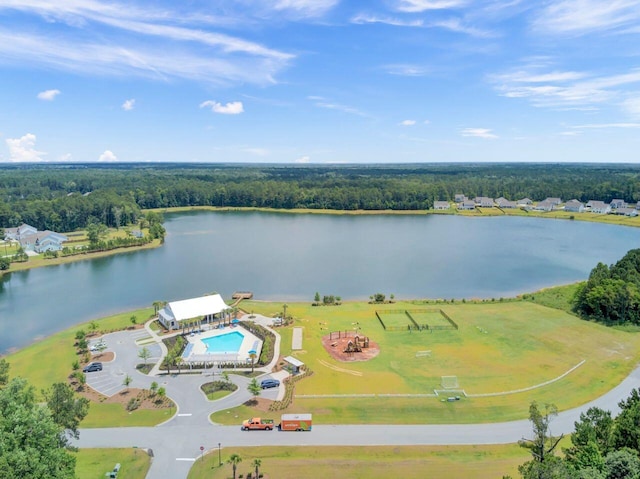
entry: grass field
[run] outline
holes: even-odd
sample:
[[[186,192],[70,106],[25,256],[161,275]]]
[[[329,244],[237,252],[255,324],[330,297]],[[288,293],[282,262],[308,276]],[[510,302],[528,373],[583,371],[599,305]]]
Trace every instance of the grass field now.
[[[341,307],[315,308],[307,304],[288,304],[288,310],[296,318],[293,325],[304,328],[303,350],[292,352],[289,331],[281,328],[283,356],[291,354],[307,364],[314,372],[312,376],[297,383],[294,402],[286,412],[313,412],[317,423],[416,423],[416,418],[427,423],[460,423],[501,421],[525,418],[531,401],[554,403],[562,410],[577,406],[605,393],[620,382],[640,360],[640,335],[613,329],[579,319],[565,312],[525,301],[479,303],[438,304],[459,326],[459,331],[385,332],[375,316],[375,310],[419,309],[415,302],[380,305],[345,303]],[[321,345],[321,338],[327,331],[353,329],[356,322],[362,328],[359,332],[379,344],[381,351],[377,357],[367,362],[339,362],[332,359]],[[441,385],[441,376],[456,375],[461,387],[470,395],[505,393],[542,384],[564,374],[584,360],[584,364],[559,381],[523,392],[485,397],[469,397],[454,403],[442,403],[438,398],[401,396],[430,394]],[[246,302],[242,308],[269,315],[281,310],[281,305],[274,303]],[[234,414],[219,413],[211,416],[214,421],[234,425],[236,414],[240,417],[256,414],[242,405]],[[431,351],[430,356],[416,355],[421,351]],[[361,394],[390,396],[356,397]],[[331,394],[345,397],[322,397]]]
[[[495,479],[507,474],[517,477],[517,466],[529,459],[528,452],[516,445],[499,446],[383,447],[315,447],[311,448],[275,447],[237,448],[222,451],[223,467],[218,467],[218,454],[215,450],[195,462],[188,479],[226,479],[232,477],[232,467],[226,462],[231,453],[239,454],[243,461],[238,465],[237,474],[246,477],[249,472],[253,473],[252,462],[256,458],[261,460],[260,472],[267,479],[296,479],[302,477],[330,477],[334,479],[352,479],[356,478],[381,479],[396,477],[421,479],[427,477],[443,479],[455,479],[466,477],[477,479]]]
[[[410,315],[413,319],[418,325],[428,325],[431,327],[450,327],[451,325],[447,320],[442,314],[439,309],[433,308],[427,309],[413,309],[407,310]]]
[[[118,477],[129,479],[144,479],[150,466],[151,459],[146,452],[138,449],[80,449],[76,454],[76,475],[77,479],[93,479],[104,478],[106,473],[113,470],[115,464],[120,463],[121,467]]]
[[[402,329],[407,330],[407,326],[412,325],[411,321],[404,311],[396,310],[391,311],[378,311],[378,315],[384,323],[387,328],[392,329]]]

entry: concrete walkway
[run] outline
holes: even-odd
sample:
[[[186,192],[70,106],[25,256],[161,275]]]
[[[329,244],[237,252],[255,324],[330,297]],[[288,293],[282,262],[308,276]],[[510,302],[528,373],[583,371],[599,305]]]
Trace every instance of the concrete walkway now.
[[[302,350],[303,348],[303,328],[299,327],[294,327],[293,329],[292,340],[292,349],[295,350]]]

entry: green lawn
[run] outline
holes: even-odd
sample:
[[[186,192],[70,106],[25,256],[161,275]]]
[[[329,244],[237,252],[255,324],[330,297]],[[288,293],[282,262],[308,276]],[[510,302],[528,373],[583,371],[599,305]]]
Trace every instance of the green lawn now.
[[[72,362],[83,359],[77,355],[74,345],[76,331],[81,330],[90,332],[89,323],[85,323],[56,334],[21,350],[11,354],[5,357],[10,364],[10,377],[24,377],[33,385],[39,394],[41,390],[49,388],[54,382],[65,382],[72,371]],[[82,423],[81,427],[150,426],[158,424],[170,418],[176,409],[139,409],[129,413],[122,404],[91,402],[89,413]],[[104,333],[124,329],[131,326],[130,317],[135,314],[141,323],[151,316],[154,308],[146,308],[118,314],[96,321],[98,327],[96,335]]]
[[[459,326],[460,330],[430,332],[384,331],[375,315],[375,310],[419,309],[417,302],[399,302],[394,304],[374,305],[363,303],[345,303],[339,307],[312,307],[308,304],[289,304],[288,309],[295,318],[295,326],[304,328],[303,351],[292,352],[290,328],[281,328],[283,355],[293,354],[315,371],[313,375],[297,383],[294,402],[286,412],[313,412],[318,423],[456,423],[500,421],[525,418],[531,401],[555,403],[561,410],[577,406],[605,393],[620,382],[640,360],[640,335],[613,329],[579,319],[562,311],[524,301],[438,304]],[[330,331],[352,329],[357,321],[362,333],[380,345],[381,353],[368,362],[339,362],[332,359],[321,344],[321,337]],[[545,386],[519,393],[485,397],[470,397],[454,403],[442,403],[439,399],[426,397],[403,397],[395,395],[427,394],[440,387],[442,376],[455,375],[461,387],[468,395],[507,392],[539,385],[564,374],[583,360],[584,364],[561,380]],[[212,415],[213,421],[234,425],[238,418],[257,414],[244,407]],[[242,308],[269,315],[280,310],[282,305],[273,303],[245,302]],[[344,397],[301,398],[301,395],[348,395]],[[347,397],[360,394],[392,395],[371,398]],[[423,351],[431,351],[430,357],[416,354]]]
[[[150,467],[151,459],[145,451],[138,449],[121,448],[123,449],[80,449],[76,454],[76,475],[77,479],[95,479],[104,478],[106,473],[113,470],[115,464],[120,463],[121,467],[118,477],[129,479],[144,479]]]
[[[443,479],[457,479],[463,477],[472,477],[476,479],[495,479],[507,474],[518,477],[517,466],[529,459],[528,452],[516,445],[499,446],[375,447],[263,447],[222,449],[223,466],[219,468],[217,449],[195,462],[189,473],[188,479],[226,479],[232,477],[232,466],[226,463],[231,453],[238,454],[242,459],[237,468],[237,477],[255,472],[252,463],[256,458],[261,460],[260,473],[269,478],[292,479],[303,477],[330,477],[334,479],[352,479],[356,478],[381,479],[396,477],[421,479],[427,477]]]
[[[88,428],[154,426],[170,419],[176,411],[175,407],[168,408],[148,409],[137,409],[131,412],[127,411],[123,404],[115,403],[101,403],[91,402],[89,413],[82,422],[81,427]]]

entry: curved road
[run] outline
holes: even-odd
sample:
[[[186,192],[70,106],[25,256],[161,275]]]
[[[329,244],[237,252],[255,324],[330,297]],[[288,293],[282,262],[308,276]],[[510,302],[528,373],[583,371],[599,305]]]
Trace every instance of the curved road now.
[[[139,447],[153,450],[153,458],[147,479],[186,478],[193,462],[201,456],[200,448],[204,447],[206,451],[215,451],[220,443],[221,447],[279,445],[294,446],[347,445],[463,445],[516,443],[520,438],[531,436],[531,423],[527,420],[485,424],[429,425],[315,425],[312,432],[304,433],[289,432],[241,431],[239,426],[223,426],[210,424],[207,417],[213,412],[240,405],[251,397],[246,389],[246,379],[232,375],[239,387],[236,392],[218,401],[208,401],[195,385],[211,379],[202,375],[194,377],[185,376],[167,377],[163,383],[168,393],[179,406],[178,413],[170,420],[158,426],[148,427],[85,429],[80,430],[80,439],[74,442],[77,447],[85,448]],[[580,407],[562,412],[551,422],[553,435],[572,433],[581,413],[594,406],[616,414],[620,411],[617,403],[628,397],[633,389],[640,386],[640,365],[619,385],[601,397]],[[148,378],[138,374],[138,379],[150,382],[154,378]],[[123,337],[116,336],[122,345],[128,342]],[[274,390],[265,391],[265,397],[275,394]]]

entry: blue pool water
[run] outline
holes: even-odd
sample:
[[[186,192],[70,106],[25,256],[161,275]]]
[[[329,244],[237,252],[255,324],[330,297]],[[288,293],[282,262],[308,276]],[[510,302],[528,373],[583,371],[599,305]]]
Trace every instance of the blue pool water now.
[[[245,336],[241,332],[233,331],[235,332],[226,333],[218,336],[202,339],[201,340],[206,346],[208,354],[214,354],[238,352]]]

